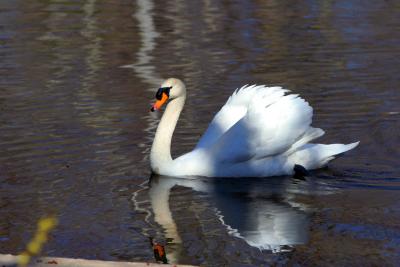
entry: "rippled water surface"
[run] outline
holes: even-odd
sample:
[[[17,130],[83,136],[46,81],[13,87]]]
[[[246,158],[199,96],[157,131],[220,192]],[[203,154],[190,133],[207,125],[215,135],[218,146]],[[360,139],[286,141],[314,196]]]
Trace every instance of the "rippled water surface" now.
[[[154,261],[147,237],[152,237],[166,245],[169,262],[215,266],[287,264],[314,265],[396,265],[400,260],[400,193],[400,87],[400,1],[272,1],[161,1],[147,0],[95,1],[20,1],[2,0],[0,7],[0,253],[16,254],[22,251],[35,230],[37,220],[45,214],[56,213],[60,223],[43,250],[45,255],[109,260]],[[162,113],[150,113],[149,108],[161,79],[174,76],[183,79],[188,88],[188,99],[174,136],[172,152],[176,156],[192,148],[216,112],[235,88],[252,83],[282,86],[302,95],[314,108],[314,125],[327,131],[320,141],[328,143],[362,141],[358,147],[303,180],[286,177],[262,179],[180,179],[172,177],[150,177],[148,154],[158,121]]]

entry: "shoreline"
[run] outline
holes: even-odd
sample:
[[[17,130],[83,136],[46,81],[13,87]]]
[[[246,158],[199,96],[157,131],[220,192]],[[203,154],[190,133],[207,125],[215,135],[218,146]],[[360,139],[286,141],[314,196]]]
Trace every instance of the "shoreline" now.
[[[34,258],[28,266],[43,267],[56,266],[60,267],[67,266],[72,266],[99,267],[112,267],[116,266],[121,267],[141,267],[145,266],[149,267],[158,267],[163,266],[165,267],[170,266],[193,267],[193,265],[162,264],[150,262],[134,262],[112,261],[91,260],[83,259],[66,258],[58,257],[37,257],[39,258]],[[0,263],[1,267],[5,266],[6,267],[17,266],[17,256],[9,254],[0,254]]]

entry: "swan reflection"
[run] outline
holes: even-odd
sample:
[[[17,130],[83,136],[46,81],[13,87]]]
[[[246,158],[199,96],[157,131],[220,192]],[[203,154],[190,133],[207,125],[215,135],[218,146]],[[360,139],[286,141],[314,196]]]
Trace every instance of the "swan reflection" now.
[[[154,214],[154,220],[165,229],[167,238],[173,239],[175,243],[181,243],[182,239],[179,233],[179,225],[176,224],[170,209],[170,200],[171,190],[175,185],[190,188],[195,191],[205,193],[207,198],[216,209],[215,215],[227,229],[230,234],[243,239],[252,247],[271,250],[277,252],[290,248],[290,246],[307,242],[309,219],[306,205],[294,202],[294,192],[300,192],[307,193],[307,185],[294,183],[292,178],[273,178],[263,179],[259,178],[229,179],[178,178],[154,175],[150,180],[149,196]]]

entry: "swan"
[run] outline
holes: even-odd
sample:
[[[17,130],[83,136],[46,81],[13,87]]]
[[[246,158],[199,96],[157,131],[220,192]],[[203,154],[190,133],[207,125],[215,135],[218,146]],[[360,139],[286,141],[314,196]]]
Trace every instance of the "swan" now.
[[[175,159],[171,158],[171,139],[186,98],[186,86],[181,80],[174,78],[169,78],[162,83],[156,94],[156,101],[152,106],[151,111],[159,110],[164,104],[168,103],[156,131],[150,154],[150,162],[152,173],[169,176],[241,177],[262,177],[286,175],[292,175],[296,164],[304,167],[309,170],[320,168],[324,166],[337,155],[343,153],[356,147],[360,142],[348,144],[314,144],[309,142],[323,135],[324,131],[318,128],[311,127],[313,109],[306,101],[295,94],[286,94],[290,91],[279,87],[267,87],[263,85],[246,85],[234,91],[225,104],[214,117],[208,128],[192,151]]]

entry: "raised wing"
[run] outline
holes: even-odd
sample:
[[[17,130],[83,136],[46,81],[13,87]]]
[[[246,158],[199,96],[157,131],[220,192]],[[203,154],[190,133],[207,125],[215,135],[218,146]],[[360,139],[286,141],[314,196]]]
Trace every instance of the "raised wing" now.
[[[283,96],[289,90],[285,90],[280,87],[266,87],[263,85],[258,86],[254,84],[250,86],[246,85],[237,90],[230,96],[226,103],[214,117],[208,128],[199,141],[196,148],[206,148],[210,147],[234,125],[246,115],[255,98],[261,95],[270,95],[271,97],[269,100],[273,101],[273,97]]]
[[[296,148],[313,139],[322,135],[322,130],[310,127],[313,111],[309,104],[297,95],[285,95],[286,90],[279,88],[271,88],[263,87],[266,89],[258,89],[259,93],[254,94],[248,105],[245,115],[220,136],[210,149],[216,161],[221,162],[242,162],[251,159],[257,159],[270,156],[278,155],[282,153],[292,153]]]

